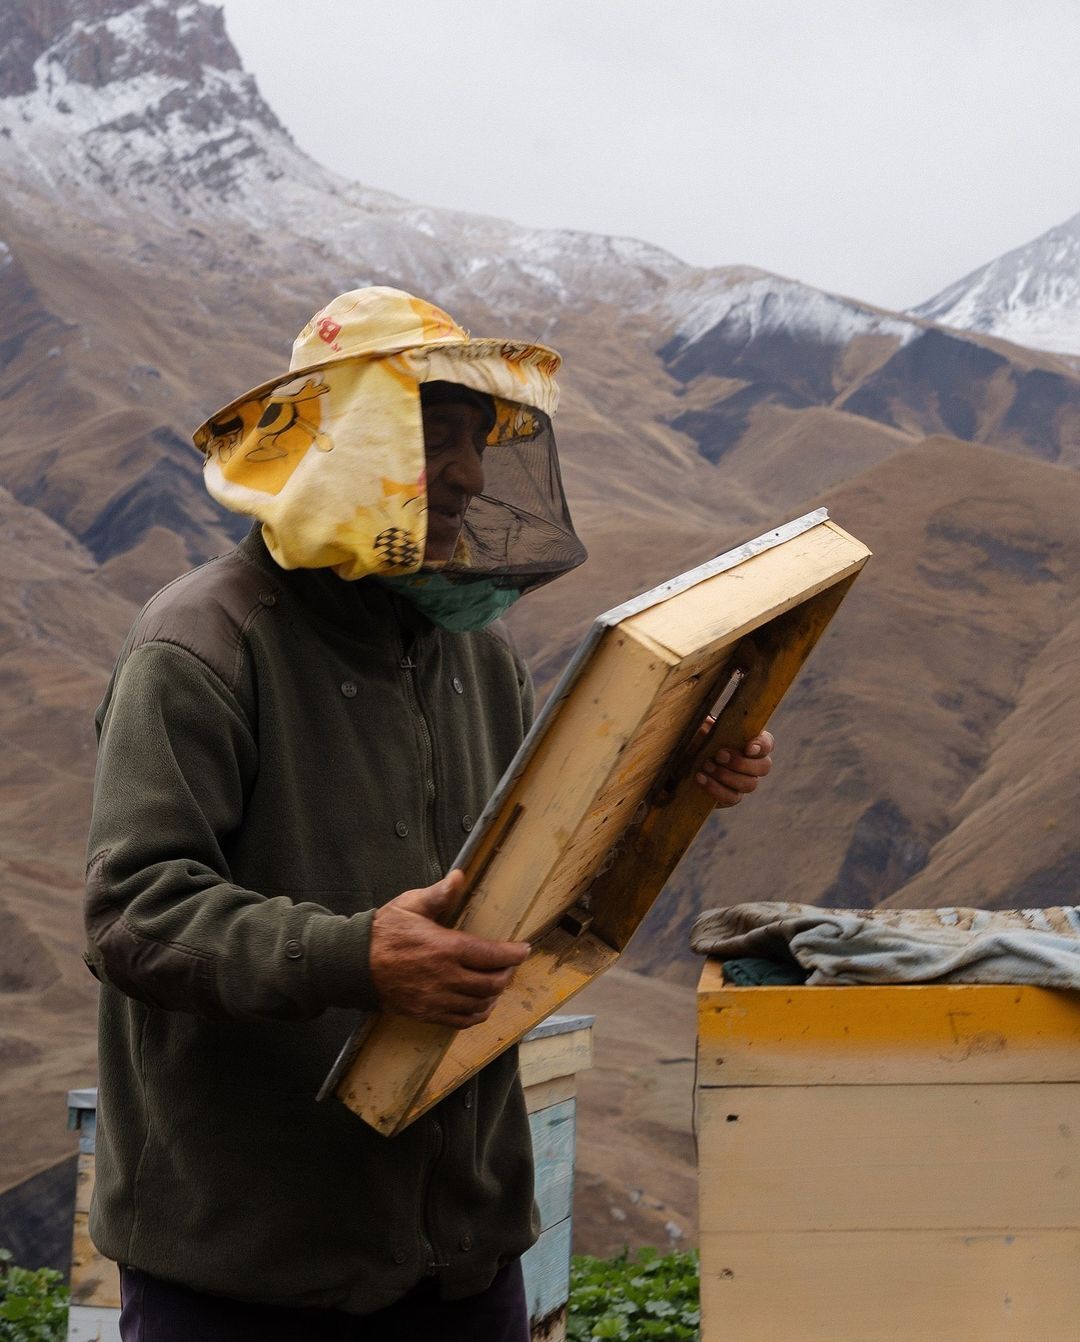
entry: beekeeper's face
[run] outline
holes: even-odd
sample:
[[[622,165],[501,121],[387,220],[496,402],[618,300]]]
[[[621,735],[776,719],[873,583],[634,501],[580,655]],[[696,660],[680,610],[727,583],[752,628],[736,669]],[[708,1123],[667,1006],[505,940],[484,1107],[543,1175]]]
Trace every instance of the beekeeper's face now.
[[[449,401],[421,407],[426,462],[428,511],[425,561],[446,561],[452,558],[468,505],[484,486],[483,454],[489,428],[489,419],[479,406],[462,401]]]

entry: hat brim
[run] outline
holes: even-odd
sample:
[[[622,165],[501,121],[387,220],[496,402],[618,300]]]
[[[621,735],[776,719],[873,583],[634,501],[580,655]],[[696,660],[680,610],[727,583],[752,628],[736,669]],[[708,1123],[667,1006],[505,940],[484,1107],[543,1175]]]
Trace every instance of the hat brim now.
[[[418,383],[447,378],[448,366],[456,366],[464,385],[510,400],[517,399],[508,393],[509,387],[495,388],[486,377],[469,377],[470,367],[479,371],[489,360],[498,359],[536,372],[542,386],[551,387],[547,395],[520,398],[525,405],[537,402],[537,407],[550,415],[554,413],[558,399],[558,390],[553,378],[561,363],[561,356],[549,347],[528,342],[484,338],[458,342],[443,341],[411,345],[355,355],[345,354],[285,371],[236,397],[204,420],[192,435],[196,449],[205,456],[205,450],[199,443],[212,437],[212,426],[233,415],[241,406],[268,398],[278,386],[303,376],[350,363],[363,363],[407,355],[427,363],[432,360],[437,366],[425,375],[416,377]],[[536,386],[536,376],[529,380]]]

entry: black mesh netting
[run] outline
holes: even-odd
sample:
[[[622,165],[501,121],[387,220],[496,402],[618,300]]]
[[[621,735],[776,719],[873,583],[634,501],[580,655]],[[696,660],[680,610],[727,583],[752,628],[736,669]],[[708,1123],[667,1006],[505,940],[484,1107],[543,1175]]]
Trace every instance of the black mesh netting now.
[[[564,492],[551,422],[547,414],[530,407],[512,407],[506,402],[500,403],[499,421],[483,457],[484,491],[472,499],[466,512],[457,555],[440,570],[457,580],[482,579],[492,581],[498,586],[529,590],[564,574],[585,561],[586,549],[575,532]]]

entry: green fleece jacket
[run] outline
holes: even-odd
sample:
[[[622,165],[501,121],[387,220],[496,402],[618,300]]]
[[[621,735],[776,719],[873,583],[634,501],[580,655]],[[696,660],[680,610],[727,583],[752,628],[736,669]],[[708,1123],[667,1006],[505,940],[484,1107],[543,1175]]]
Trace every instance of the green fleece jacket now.
[[[150,600],[127,640],[98,716],[100,738],[87,878],[88,963],[101,982],[97,1181],[89,1228],[100,1251],[120,1262],[197,1289],[243,1299],[367,1312],[398,1299],[426,1274],[436,1274],[447,1299],[482,1291],[501,1265],[533,1242],[531,1143],[514,1050],[504,1055],[396,1138],[382,1138],[334,1099],[317,1105],[314,1096],[358,1014],[376,1006],[367,959],[373,909],[406,889],[429,885],[445,873],[530,723],[531,688],[505,637],[492,630],[457,635],[434,627],[374,579],[348,584],[327,571],[282,571],[254,531],[237,549],[181,578]]]

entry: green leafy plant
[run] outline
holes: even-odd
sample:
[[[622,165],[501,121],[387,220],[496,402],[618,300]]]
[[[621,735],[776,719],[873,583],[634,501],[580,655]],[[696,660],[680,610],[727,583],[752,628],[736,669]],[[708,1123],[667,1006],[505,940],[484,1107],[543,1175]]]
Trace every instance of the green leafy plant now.
[[[700,1330],[698,1258],[694,1252],[677,1252],[661,1256],[656,1250],[644,1249],[632,1256],[626,1251],[611,1260],[578,1255],[572,1260],[570,1297],[568,1315],[568,1342],[599,1342],[602,1338],[621,1342],[699,1342]]]
[[[66,1342],[68,1320],[68,1291],[59,1272],[47,1268],[28,1270],[14,1265],[10,1251],[0,1248],[0,1342]]]

